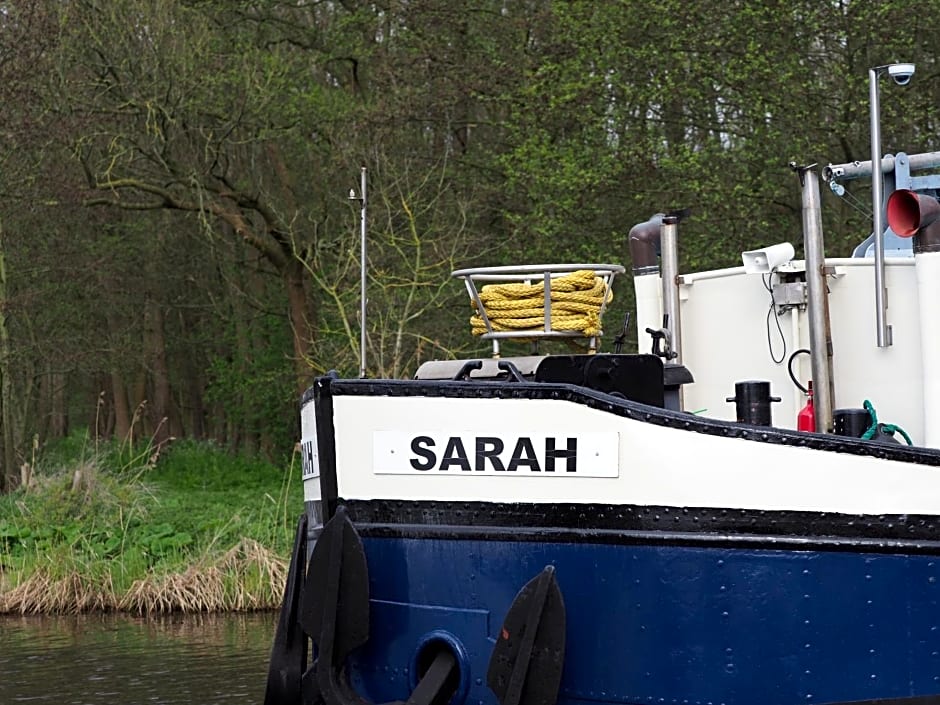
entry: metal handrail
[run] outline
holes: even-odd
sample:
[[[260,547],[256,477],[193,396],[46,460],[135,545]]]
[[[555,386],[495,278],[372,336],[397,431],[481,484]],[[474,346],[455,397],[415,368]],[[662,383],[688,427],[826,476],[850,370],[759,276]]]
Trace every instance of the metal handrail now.
[[[487,332],[481,335],[481,339],[492,341],[494,359],[500,355],[499,341],[503,339],[520,338],[534,339],[549,338],[588,338],[590,352],[596,352],[598,336],[587,336],[577,331],[556,331],[551,329],[551,280],[581,270],[590,270],[604,281],[605,290],[598,313],[600,319],[603,315],[614,276],[626,272],[622,265],[592,264],[553,264],[465,268],[453,271],[452,276],[463,280],[469,294],[482,318]],[[543,283],[544,328],[508,331],[495,331],[488,317],[477,288],[477,282],[521,283],[532,284],[541,279]]]

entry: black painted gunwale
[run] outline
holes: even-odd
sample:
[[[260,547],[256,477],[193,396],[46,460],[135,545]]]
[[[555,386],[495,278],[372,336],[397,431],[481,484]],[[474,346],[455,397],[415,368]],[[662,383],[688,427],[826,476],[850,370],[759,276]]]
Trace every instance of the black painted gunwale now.
[[[847,551],[940,554],[940,517],[931,515],[854,515],[826,512],[623,505],[507,503],[453,501],[379,500],[339,500],[335,504],[343,504],[362,535],[386,538],[426,538],[471,540],[611,544],[690,545],[764,549]]]

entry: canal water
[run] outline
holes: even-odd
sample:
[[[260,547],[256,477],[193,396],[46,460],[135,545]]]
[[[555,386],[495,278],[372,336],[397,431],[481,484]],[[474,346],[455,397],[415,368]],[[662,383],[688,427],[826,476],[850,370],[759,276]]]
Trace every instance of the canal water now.
[[[269,653],[277,616],[275,612],[245,615],[200,615],[142,619],[118,615],[88,615],[68,617],[0,617],[0,704],[11,705],[16,703],[70,705],[209,705],[225,703],[263,703]]]

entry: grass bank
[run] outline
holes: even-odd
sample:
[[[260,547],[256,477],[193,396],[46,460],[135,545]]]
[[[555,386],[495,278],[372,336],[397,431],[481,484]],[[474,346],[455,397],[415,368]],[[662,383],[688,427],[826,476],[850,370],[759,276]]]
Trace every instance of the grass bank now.
[[[296,457],[282,468],[260,460],[234,457],[211,445],[178,440],[157,456],[149,450],[91,443],[76,435],[45,452],[35,463],[30,482],[13,493],[0,498],[0,613],[73,613],[101,610],[148,614],[178,611],[201,612],[266,609],[278,606],[283,588],[296,519],[303,504]]]

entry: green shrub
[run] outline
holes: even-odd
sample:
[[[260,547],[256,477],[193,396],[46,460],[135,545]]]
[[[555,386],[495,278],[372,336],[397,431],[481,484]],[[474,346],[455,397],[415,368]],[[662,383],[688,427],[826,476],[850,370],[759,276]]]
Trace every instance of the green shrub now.
[[[172,443],[158,458],[146,447],[132,448],[106,443],[93,444],[74,435],[50,448],[37,459],[33,483],[0,499],[0,611],[31,609],[43,601],[21,594],[29,588],[57,596],[50,609],[61,611],[132,605],[135,610],[146,604],[165,610],[174,609],[170,591],[149,602],[125,599],[134,586],[172,584],[220,562],[230,567],[232,551],[247,544],[264,557],[247,570],[222,569],[231,600],[188,601],[176,608],[210,607],[251,608],[275,606],[280,588],[266,592],[260,602],[242,599],[248,587],[275,582],[291,548],[295,519],[303,501],[294,461],[285,470],[256,459],[234,456],[211,444],[186,441]],[[3,601],[16,591],[16,599]]]

